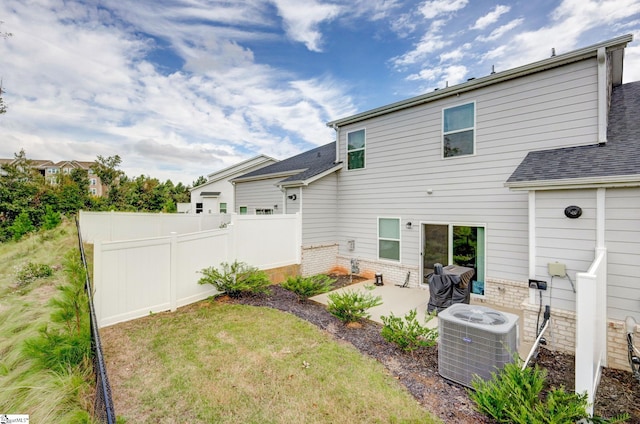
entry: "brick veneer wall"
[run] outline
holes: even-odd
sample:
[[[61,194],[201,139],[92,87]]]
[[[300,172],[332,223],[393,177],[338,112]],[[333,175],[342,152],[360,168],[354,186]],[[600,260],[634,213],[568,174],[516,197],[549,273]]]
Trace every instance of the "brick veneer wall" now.
[[[336,258],[338,254],[338,244],[326,244],[328,245],[307,246],[302,248],[302,259],[300,268],[301,274],[304,277],[325,273],[327,273],[336,266]]]
[[[409,283],[410,286],[417,288],[419,281],[418,267],[413,267],[382,262],[360,259],[356,257],[358,260],[360,273],[358,275],[374,280],[376,273],[383,273],[383,282],[386,284],[404,284],[408,272],[411,272]],[[337,256],[337,265],[342,268],[349,270],[351,269],[351,257],[343,256]]]

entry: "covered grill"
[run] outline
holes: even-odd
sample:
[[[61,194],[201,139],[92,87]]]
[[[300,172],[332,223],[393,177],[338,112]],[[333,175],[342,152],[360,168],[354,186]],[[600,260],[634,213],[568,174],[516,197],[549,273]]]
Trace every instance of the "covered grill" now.
[[[443,268],[442,264],[436,263],[434,266],[434,272],[428,275],[427,279],[429,286],[430,298],[428,304],[427,310],[430,314],[434,311],[439,312],[445,309],[455,303],[464,303],[469,304],[470,300],[470,292],[471,280],[475,272],[473,268],[464,267],[455,265],[449,265]]]

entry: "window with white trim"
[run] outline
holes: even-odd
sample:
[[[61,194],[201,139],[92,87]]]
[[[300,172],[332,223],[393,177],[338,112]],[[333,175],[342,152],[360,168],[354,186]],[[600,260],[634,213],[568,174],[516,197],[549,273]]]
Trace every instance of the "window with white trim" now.
[[[400,260],[400,218],[378,218],[378,259],[384,259],[398,261]]]
[[[256,215],[272,215],[273,213],[273,209],[267,208],[263,208],[265,209],[256,209]]]
[[[347,170],[361,169],[365,167],[365,129],[359,130],[347,133]]]
[[[227,213],[227,203],[222,202],[221,204],[220,202],[219,209],[220,213]]]
[[[248,212],[248,207],[246,206],[240,206],[239,209],[239,214],[242,215],[246,215]]]
[[[465,104],[443,109],[442,129],[443,135],[443,157],[445,158],[458,156],[471,155],[475,154],[475,102]]]

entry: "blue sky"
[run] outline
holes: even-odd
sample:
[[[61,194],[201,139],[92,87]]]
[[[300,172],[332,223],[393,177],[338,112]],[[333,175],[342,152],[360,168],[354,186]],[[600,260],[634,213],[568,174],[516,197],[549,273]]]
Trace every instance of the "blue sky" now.
[[[13,36],[0,41],[0,71],[8,113],[0,116],[0,157],[8,158],[23,148],[29,158],[93,160],[98,156],[121,155],[124,173],[133,177],[141,174],[188,184],[197,178],[262,153],[279,160],[334,140],[334,132],[324,124],[333,120],[487,74],[494,68],[501,71],[549,57],[553,47],[558,54],[631,33],[635,39],[626,50],[624,82],[640,80],[640,0],[544,0],[530,1],[437,0],[417,1],[387,0],[258,0],[230,1],[198,0],[100,0],[96,1],[50,0],[1,0],[0,5],[0,32],[11,32]]]

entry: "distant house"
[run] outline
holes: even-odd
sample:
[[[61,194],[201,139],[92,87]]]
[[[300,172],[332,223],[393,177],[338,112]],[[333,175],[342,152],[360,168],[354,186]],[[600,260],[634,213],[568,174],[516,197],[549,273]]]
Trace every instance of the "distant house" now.
[[[209,174],[207,182],[198,186],[194,187],[190,190],[190,208],[185,205],[181,205],[180,213],[203,213],[207,214],[230,213],[234,210],[235,203],[234,198],[234,189],[231,180],[239,175],[259,169],[277,162],[277,160],[265,155],[260,155],[244,161],[216,172]]]
[[[100,179],[93,171],[91,167],[95,162],[71,160],[65,161],[60,161],[56,163],[50,160],[29,160],[31,167],[37,170],[49,184],[53,185],[58,184],[61,175],[70,175],[73,169],[81,169],[86,171],[89,182],[89,192],[95,196],[102,196],[106,194],[106,188],[102,183]],[[11,164],[15,162],[15,159],[0,159],[0,164]]]
[[[301,213],[303,217],[302,224],[302,237],[303,257],[302,272],[307,275],[323,272],[335,264],[338,234],[335,225],[338,219],[338,206],[337,202],[338,182],[337,172],[342,168],[342,163],[336,163],[336,150],[335,143],[330,143],[238,177],[231,180],[235,186],[236,205],[235,212],[241,214],[266,214]]]

